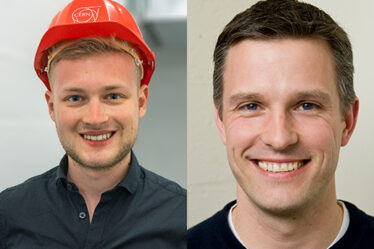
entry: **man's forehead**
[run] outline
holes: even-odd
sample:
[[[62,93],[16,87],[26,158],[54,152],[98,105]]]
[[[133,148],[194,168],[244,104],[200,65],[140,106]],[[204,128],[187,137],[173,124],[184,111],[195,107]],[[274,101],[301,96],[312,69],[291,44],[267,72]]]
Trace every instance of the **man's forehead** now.
[[[137,70],[132,58],[128,55],[124,53],[119,53],[108,53],[97,55],[92,55],[79,58],[73,60],[65,59],[57,62],[51,75],[52,90],[57,87],[60,90],[71,89],[88,91],[93,90],[104,90],[110,88],[129,88],[131,87],[138,88],[138,83],[139,79]]]
[[[331,74],[335,77],[335,64],[331,49],[326,41],[314,38],[305,38],[301,39],[284,39],[262,40],[252,40],[246,39],[230,47],[228,50],[224,66],[223,75],[224,81],[229,80],[234,80],[231,78],[241,75],[252,76],[257,78],[263,76],[269,76],[277,72],[286,73],[292,70],[294,74],[298,74],[302,75],[309,74],[319,76],[315,73],[326,74]],[[309,71],[305,70],[306,67],[313,70]]]
[[[328,44],[318,39],[279,39],[277,40],[246,40],[232,46],[229,50],[227,55],[223,77],[224,87],[223,95],[236,96],[234,99],[241,96],[271,96],[276,97],[280,94],[284,96],[291,96],[291,94],[299,96],[314,95],[318,96],[322,99],[326,99],[326,95],[331,94],[338,94],[335,74],[334,61]]]
[[[301,46],[318,47],[318,51],[332,55],[332,51],[328,42],[325,40],[317,36],[310,36],[306,37],[295,38],[291,37],[267,39],[244,39],[240,41],[233,44],[228,48],[226,56],[226,63],[229,57],[235,56],[242,53],[246,51],[253,51],[260,52],[254,55],[265,55],[269,52],[269,48],[279,47],[278,48],[284,47],[288,52],[292,52],[292,50],[289,50],[290,46],[286,46],[289,44],[295,48]],[[279,48],[279,53],[281,50]]]

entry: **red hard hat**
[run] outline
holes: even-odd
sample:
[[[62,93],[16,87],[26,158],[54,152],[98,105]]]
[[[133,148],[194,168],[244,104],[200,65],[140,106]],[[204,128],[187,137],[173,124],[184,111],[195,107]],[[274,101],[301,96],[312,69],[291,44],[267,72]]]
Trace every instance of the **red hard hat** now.
[[[95,36],[111,36],[133,43],[140,52],[144,74],[141,84],[148,84],[154,71],[155,65],[155,58],[154,54],[146,44],[135,21],[129,12],[121,5],[111,0],[74,0],[55,16],[46,32],[41,40],[35,56],[34,67],[39,77],[50,91],[50,87],[48,77],[46,70],[48,63],[48,49],[60,41],[64,40]]]

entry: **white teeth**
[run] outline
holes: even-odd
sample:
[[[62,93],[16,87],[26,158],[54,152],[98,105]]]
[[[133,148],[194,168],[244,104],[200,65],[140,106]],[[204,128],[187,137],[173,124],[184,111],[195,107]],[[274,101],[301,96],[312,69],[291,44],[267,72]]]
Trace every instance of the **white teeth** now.
[[[264,162],[259,162],[259,165],[262,169],[267,170],[268,170],[268,168],[267,164],[263,163]]]
[[[288,171],[288,164],[284,163],[282,163],[281,166],[281,171]]]
[[[298,167],[299,167],[297,162],[296,162],[294,163],[293,164],[293,170],[298,169]],[[301,163],[301,165],[302,165],[302,164]]]
[[[280,170],[280,168],[278,164],[273,164],[273,172],[279,172]]]
[[[106,133],[108,134],[104,134],[96,136],[85,135],[85,133],[83,136],[85,139],[93,141],[101,141],[109,139],[112,135],[112,133]]]
[[[268,164],[268,166],[267,170],[269,171],[273,171],[273,165],[272,164]]]
[[[293,169],[293,164],[288,164],[288,171],[294,170]]]
[[[276,172],[286,172],[290,171],[295,170],[303,166],[303,162],[299,162],[281,163],[268,162],[262,161],[258,161],[258,166],[263,169],[267,171]]]

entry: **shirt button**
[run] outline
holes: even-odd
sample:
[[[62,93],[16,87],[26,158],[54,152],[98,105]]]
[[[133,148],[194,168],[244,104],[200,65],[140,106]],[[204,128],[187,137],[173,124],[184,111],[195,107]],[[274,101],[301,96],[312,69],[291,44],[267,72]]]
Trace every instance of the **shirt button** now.
[[[85,212],[80,212],[79,215],[80,220],[81,219],[85,219],[87,215],[86,214]]]

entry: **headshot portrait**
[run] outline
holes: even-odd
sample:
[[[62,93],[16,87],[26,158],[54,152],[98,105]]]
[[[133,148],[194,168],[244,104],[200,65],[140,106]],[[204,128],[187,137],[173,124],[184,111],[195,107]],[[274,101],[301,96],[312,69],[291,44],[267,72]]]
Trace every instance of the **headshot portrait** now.
[[[187,1],[159,1],[65,0],[53,1],[38,0],[21,4],[11,1],[3,8],[1,18],[5,38],[0,46],[1,82],[1,126],[4,131],[0,137],[1,156],[3,160],[0,187],[0,248],[166,248],[185,248],[186,213],[186,61]]]
[[[195,35],[188,37],[188,220],[189,230],[187,234],[188,248],[371,248],[373,244],[374,224],[374,203],[371,198],[373,186],[371,178],[374,171],[369,162],[373,144],[370,94],[374,90],[371,81],[370,57],[374,54],[371,44],[373,37],[369,31],[370,3],[354,5],[349,1],[330,1],[326,2],[285,0],[261,1],[209,2],[189,1],[188,32]]]

